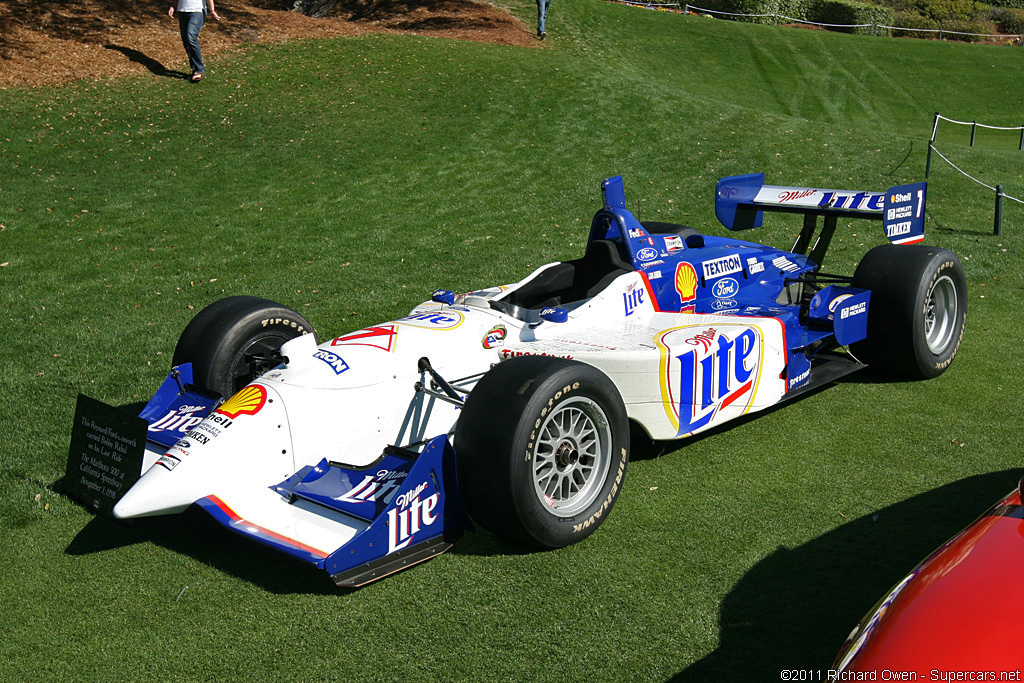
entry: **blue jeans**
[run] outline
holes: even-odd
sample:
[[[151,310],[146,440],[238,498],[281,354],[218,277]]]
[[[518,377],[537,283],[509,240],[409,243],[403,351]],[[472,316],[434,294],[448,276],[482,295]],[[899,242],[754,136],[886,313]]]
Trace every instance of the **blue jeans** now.
[[[204,73],[204,65],[198,38],[200,30],[204,23],[206,13],[205,8],[203,12],[177,12],[179,23],[181,38],[187,54],[193,73]]]
[[[538,34],[545,32],[545,26],[547,10],[550,4],[550,0],[537,0],[538,14]]]

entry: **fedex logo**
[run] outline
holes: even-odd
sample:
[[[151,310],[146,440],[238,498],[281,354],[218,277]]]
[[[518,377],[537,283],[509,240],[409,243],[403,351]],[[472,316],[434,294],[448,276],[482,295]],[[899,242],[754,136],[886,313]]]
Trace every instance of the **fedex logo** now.
[[[388,554],[409,546],[415,535],[425,528],[434,524],[438,517],[435,511],[440,499],[440,493],[436,492],[420,500],[422,495],[428,487],[427,482],[423,482],[414,489],[405,493],[398,497],[396,506],[387,512],[389,541]]]
[[[762,340],[757,328],[728,327],[719,329],[709,328],[695,335],[691,331],[687,331],[690,336],[680,343],[671,341],[671,332],[663,338],[670,353],[669,372],[669,390],[673,394],[670,398],[678,409],[678,435],[689,434],[709,425],[716,416],[731,407],[745,411],[753,401],[756,379],[760,369]],[[735,331],[730,334],[725,333],[730,328]],[[678,352],[680,346],[686,350]]]
[[[631,238],[643,238],[647,236],[644,230],[640,229],[628,229],[628,236]]]

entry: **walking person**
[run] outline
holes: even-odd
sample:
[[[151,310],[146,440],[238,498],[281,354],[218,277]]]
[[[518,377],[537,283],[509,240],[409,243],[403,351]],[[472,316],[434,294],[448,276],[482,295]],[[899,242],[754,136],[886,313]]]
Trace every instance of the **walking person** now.
[[[545,27],[546,23],[546,15],[550,4],[550,0],[537,0],[538,14],[538,23],[537,34],[538,38],[542,40],[546,38],[546,31]]]
[[[214,0],[176,0],[176,5],[169,6],[168,15],[173,19],[177,13],[179,23],[181,39],[186,51],[193,72],[190,79],[193,83],[198,82],[203,78],[205,69],[198,39],[199,33],[204,23],[207,12],[218,22],[220,17],[215,10]]]

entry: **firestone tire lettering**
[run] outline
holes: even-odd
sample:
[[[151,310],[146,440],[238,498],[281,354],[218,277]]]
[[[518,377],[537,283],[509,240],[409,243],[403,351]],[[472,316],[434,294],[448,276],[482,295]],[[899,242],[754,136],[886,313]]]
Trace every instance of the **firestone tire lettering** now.
[[[554,357],[524,356],[501,363],[484,376],[470,394],[458,423],[454,439],[461,492],[470,515],[483,527],[501,536],[543,548],[561,548],[584,539],[606,519],[621,489],[629,457],[629,425],[620,395],[609,378],[593,366]]]

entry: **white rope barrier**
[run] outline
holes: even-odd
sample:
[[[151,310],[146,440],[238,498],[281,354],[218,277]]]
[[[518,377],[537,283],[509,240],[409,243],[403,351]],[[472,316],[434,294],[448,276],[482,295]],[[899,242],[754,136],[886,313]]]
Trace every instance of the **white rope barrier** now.
[[[1022,200],[1000,192],[997,188],[989,185],[972,176],[964,171],[952,162],[930,143],[929,144],[930,148],[951,166],[963,175],[978,184],[994,192],[999,192],[1002,197],[1024,204]]]
[[[836,24],[832,24],[808,21],[790,17],[779,14],[778,17],[780,18],[799,23],[825,27],[840,27],[863,28],[867,28],[873,26],[872,24],[858,24],[854,25]]]
[[[758,17],[775,17],[775,14],[749,14],[735,13],[713,10],[702,8],[687,4],[685,9],[688,11],[692,9],[699,12],[703,12],[711,14],[717,14],[729,16]]]
[[[938,114],[937,113],[937,118],[952,123],[962,125],[976,126],[980,128],[984,128],[994,130],[1020,130],[1024,129],[1024,126],[1005,127],[1001,126],[993,126],[975,122],[968,122],[951,119]]]
[[[684,11],[688,12],[693,11],[714,15],[741,17],[764,18],[773,17],[776,21],[780,18],[792,22],[832,28],[866,28],[895,30],[913,32],[932,33],[967,36],[997,38],[1015,39],[1019,42],[1024,42],[1024,35],[1018,34],[998,34],[972,33],[941,29],[927,29],[892,26],[881,24],[832,24],[807,21],[775,13],[771,14],[750,14],[729,12],[707,9],[685,3]],[[629,0],[618,0],[628,5],[657,6],[650,3],[637,2]],[[676,3],[674,6],[679,7]]]

